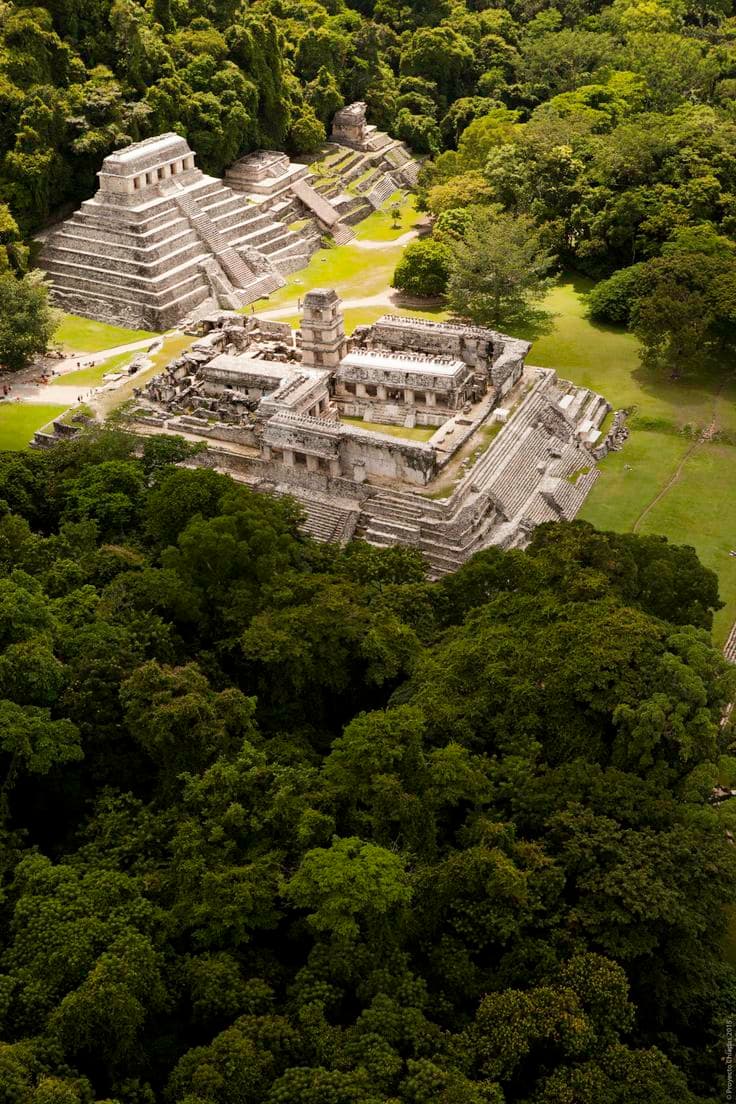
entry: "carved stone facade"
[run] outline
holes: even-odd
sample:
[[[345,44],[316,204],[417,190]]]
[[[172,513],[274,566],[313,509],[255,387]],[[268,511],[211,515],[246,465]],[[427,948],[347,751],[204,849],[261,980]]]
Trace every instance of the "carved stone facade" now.
[[[522,546],[537,523],[574,516],[597,476],[595,461],[601,424],[610,406],[601,396],[559,380],[553,371],[525,367],[529,344],[491,330],[387,315],[345,339],[340,300],[330,288],[307,293],[302,330],[295,335],[287,325],[225,312],[202,321],[200,341],[147,387],[135,416],[142,431],[185,432],[208,441],[208,452],[195,461],[226,469],[259,489],[294,495],[304,507],[307,531],[323,539],[345,540],[355,533],[376,544],[404,543],[422,549],[434,575],[452,569],[485,545]],[[428,426],[424,440],[406,431]]]

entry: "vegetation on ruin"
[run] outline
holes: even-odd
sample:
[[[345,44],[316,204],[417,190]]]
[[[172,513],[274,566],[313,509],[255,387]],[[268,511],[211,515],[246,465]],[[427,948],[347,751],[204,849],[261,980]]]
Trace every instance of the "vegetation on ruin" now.
[[[429,440],[437,431],[437,427],[431,426],[417,426],[410,428],[382,423],[367,421],[361,418],[352,417],[343,415],[341,421],[365,430],[371,432],[381,433],[400,438],[425,442]]]
[[[131,438],[108,431],[45,453],[0,454],[2,605],[0,744],[3,896],[0,935],[0,1085],[7,1104],[435,1104],[632,1104],[699,1104],[720,1096],[719,1048],[736,978],[723,953],[728,909],[736,898],[735,809],[707,803],[713,783],[736,781],[730,729],[719,725],[723,705],[736,693],[734,673],[708,639],[718,584],[691,552],[658,539],[597,533],[584,523],[540,527],[527,552],[488,550],[439,583],[427,582],[416,552],[318,545],[298,535],[290,501],[257,494],[210,470],[174,467],[188,449],[177,438],[148,439],[136,459]]]
[[[172,128],[187,136],[204,170],[215,173],[259,145],[304,152],[319,148],[332,112],[352,99],[367,99],[371,120],[427,155],[419,200],[471,271],[472,225],[524,224],[555,267],[601,281],[585,317],[588,282],[560,283],[542,303],[552,317],[529,327],[534,359],[634,410],[626,450],[607,459],[582,515],[604,528],[636,528],[638,535],[596,534],[583,524],[540,528],[526,553],[489,550],[440,583],[427,583],[414,552],[317,546],[298,536],[290,503],[254,494],[211,471],[172,468],[187,448],[170,437],[146,441],[138,458],[128,437],[111,432],[45,453],[0,454],[0,751],[4,757],[0,801],[0,1097],[4,1104],[700,1104],[722,1100],[724,1023],[734,1012],[735,811],[707,803],[713,783],[736,784],[731,728],[718,725],[734,679],[707,635],[722,639],[736,612],[733,362],[736,216],[736,20],[730,0],[563,0],[553,8],[516,0],[499,9],[464,0],[401,5],[392,0],[254,0],[103,0],[42,4],[0,2],[0,272],[25,273],[32,233],[92,193],[101,159],[115,147]],[[395,227],[387,210],[367,219],[356,244],[321,253],[263,307],[288,310],[308,287],[328,283],[354,301],[348,324],[380,315],[413,211]],[[63,408],[0,404],[0,441],[19,446]],[[67,318],[56,339],[82,353],[148,336]],[[721,584],[692,554],[646,535],[663,530],[695,548]],[[175,337],[155,356],[154,372],[191,338]],[[376,253],[359,247],[367,236],[388,244]],[[136,377],[109,404],[132,393]]]

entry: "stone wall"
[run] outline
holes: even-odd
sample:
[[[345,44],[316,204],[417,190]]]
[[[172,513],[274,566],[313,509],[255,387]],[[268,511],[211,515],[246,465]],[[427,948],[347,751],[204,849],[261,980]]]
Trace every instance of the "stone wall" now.
[[[354,478],[359,481],[368,476],[376,476],[420,486],[426,485],[437,472],[437,457],[434,449],[426,443],[407,441],[387,435],[362,430],[356,427],[343,426],[340,441],[340,463],[343,472],[352,472]]]

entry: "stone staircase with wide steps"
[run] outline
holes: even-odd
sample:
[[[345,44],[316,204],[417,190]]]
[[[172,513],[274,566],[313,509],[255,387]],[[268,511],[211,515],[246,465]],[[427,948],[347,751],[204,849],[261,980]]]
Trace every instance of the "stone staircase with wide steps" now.
[[[455,491],[455,495],[462,494],[467,486],[471,485],[478,490],[486,490],[494,480],[498,472],[511,458],[526,430],[536,422],[548,400],[546,393],[548,380],[544,377],[536,382],[518,410],[493,441]]]
[[[212,254],[213,254],[231,282],[236,287],[243,288],[252,282],[254,274],[252,270],[195,200],[182,189],[172,193],[176,203]]]
[[[348,225],[339,221],[332,227],[331,234],[333,241],[335,245],[344,245],[355,239],[355,231]]]
[[[415,187],[418,181],[419,175],[421,171],[421,165],[416,162],[409,162],[401,169],[401,179],[410,187]]]
[[[538,469],[539,463],[546,467],[548,434],[529,425],[504,465],[495,471],[494,477],[486,487],[501,505],[507,520],[512,520],[519,512],[539,482],[544,472]]]
[[[299,526],[301,532],[313,539],[323,542],[345,544],[354,536],[359,510],[350,508],[336,502],[314,496],[302,497],[295,489],[284,486],[273,487],[269,485],[266,492],[281,497],[293,497],[304,514]],[[267,489],[256,485],[255,489],[260,492]]]
[[[559,520],[559,514],[540,494],[536,494],[530,501],[525,508],[522,517],[522,521],[530,525],[536,525],[548,522]]]
[[[368,202],[376,209],[389,199],[397,189],[393,180],[382,174],[380,179],[371,189],[366,195]]]
[[[566,520],[572,520],[580,509],[590,490],[600,473],[596,467],[592,467],[591,470],[579,476],[574,482],[567,480],[562,480],[555,491],[554,497],[557,504],[560,509],[561,517]]]
[[[218,217],[232,213],[241,202],[215,179],[205,177],[183,190],[177,183],[138,208],[124,209],[96,200],[85,201],[77,212],[45,243],[41,258],[57,300],[63,308],[128,325],[133,324],[164,330],[211,296],[213,277],[227,290],[228,283],[241,291],[251,285],[256,276],[206,211],[218,212]],[[217,257],[218,270],[203,267],[210,257]]]
[[[493,543],[508,548],[525,546],[533,525],[575,516],[598,475],[589,452],[576,442],[557,440],[540,422],[546,406],[557,402],[563,393],[556,385],[554,374],[546,371],[538,376],[510,419],[449,498],[439,501],[408,491],[377,490],[363,501],[355,535],[377,546],[405,545],[416,548],[423,554],[433,577],[455,570],[476,551]],[[578,405],[582,414],[591,400],[584,397]]]

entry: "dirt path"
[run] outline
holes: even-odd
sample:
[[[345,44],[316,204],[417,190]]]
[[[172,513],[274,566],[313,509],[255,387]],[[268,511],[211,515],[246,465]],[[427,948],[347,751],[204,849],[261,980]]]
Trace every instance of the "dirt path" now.
[[[686,464],[692,455],[703,442],[703,437],[700,437],[690,446],[679,462],[673,474],[667,482],[659,491],[656,496],[652,499],[640,514],[634,523],[631,531],[635,533],[639,531],[641,525],[651,511],[669,492],[672,488],[679,480]]]
[[[62,374],[95,365],[120,354],[147,349],[160,344],[168,334],[164,334],[92,353],[71,354],[54,363],[55,369]]]
[[[419,236],[417,229],[412,229],[393,239],[382,241],[367,239],[354,239],[347,244],[363,250],[383,250],[400,246],[404,246]]]

